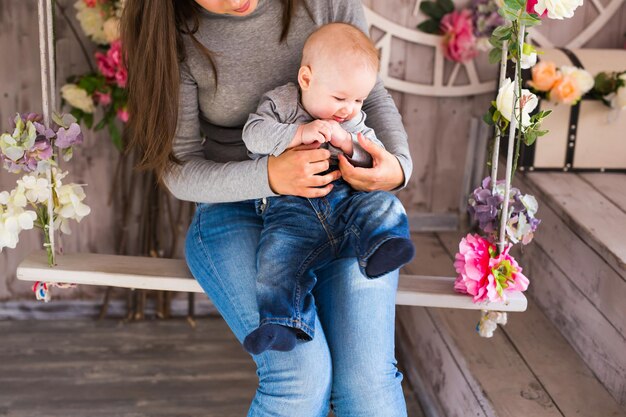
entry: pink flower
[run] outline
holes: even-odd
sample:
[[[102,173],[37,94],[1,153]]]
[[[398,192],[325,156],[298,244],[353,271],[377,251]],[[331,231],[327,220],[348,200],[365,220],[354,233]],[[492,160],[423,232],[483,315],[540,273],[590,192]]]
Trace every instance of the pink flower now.
[[[539,15],[539,13],[535,11],[535,6],[538,2],[538,0],[528,0],[526,4],[526,9],[527,13],[532,14]],[[545,10],[543,14],[539,17],[543,17],[542,18],[547,16],[547,10]]]
[[[111,61],[108,57],[108,53],[104,54],[100,52],[96,52],[95,56],[96,58],[97,65],[100,71],[107,79],[111,79],[115,77],[116,69]]]
[[[128,75],[126,68],[122,65],[121,65],[115,75],[115,79],[117,83],[120,88],[125,88],[127,83]]]
[[[97,3],[98,0],[83,0],[83,1],[87,7],[92,8],[96,7]]]
[[[455,282],[455,290],[462,293],[466,293],[474,296],[474,302],[483,301],[487,296],[488,277],[490,273],[490,264],[491,254],[495,253],[496,249],[494,245],[487,240],[477,235],[468,234],[459,244],[459,253],[456,254],[454,265],[456,272],[459,274]]]
[[[109,49],[105,54],[98,52],[95,54],[98,67],[101,72],[109,82],[115,82],[120,88],[125,88],[128,76],[127,71],[123,64],[122,55],[122,48],[120,40],[116,40],[111,45]]]
[[[129,114],[126,108],[121,108],[117,110],[117,116],[121,121],[125,123],[128,122],[129,116]]]
[[[508,253],[512,245],[509,244],[501,254],[496,257],[490,258],[489,265],[490,272],[488,277],[487,292],[487,298],[491,301],[507,301],[506,293],[514,291],[524,291],[528,288],[529,282],[528,278],[522,274],[522,269],[517,263],[513,257]]]
[[[454,11],[442,17],[440,28],[443,33],[443,40],[444,56],[452,61],[461,62],[465,62],[474,58],[478,53],[476,45],[476,39],[473,33],[473,27],[472,16],[469,10],[467,9],[460,11]]]
[[[103,93],[95,90],[94,94],[94,98],[97,103],[105,106],[110,104],[112,100],[111,94],[107,92],[108,93]]]
[[[512,245],[508,245],[502,253],[498,256],[495,245],[478,235],[469,234],[459,243],[459,251],[456,255],[454,265],[458,275],[454,287],[457,292],[471,294],[475,303],[486,301],[506,301],[506,293],[514,291],[524,291],[528,288],[529,280],[522,273],[522,269],[508,252]]]

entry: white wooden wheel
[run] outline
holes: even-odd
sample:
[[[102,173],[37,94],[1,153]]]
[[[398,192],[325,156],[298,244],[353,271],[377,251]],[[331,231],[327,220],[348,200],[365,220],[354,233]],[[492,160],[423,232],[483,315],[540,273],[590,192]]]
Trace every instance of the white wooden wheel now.
[[[369,24],[385,32],[381,39],[376,42],[376,46],[381,48],[381,76],[386,87],[390,89],[416,95],[447,97],[468,96],[492,92],[496,90],[497,80],[480,81],[474,60],[464,64],[456,63],[447,82],[444,85],[444,57],[440,46],[441,36],[424,33],[414,29],[410,29],[393,22],[372,11],[371,9],[364,7],[367,20]],[[388,70],[390,59],[391,44],[392,38],[397,38],[408,42],[432,47],[435,51],[433,84],[424,84],[406,81],[390,76]],[[454,85],[461,66],[465,67],[470,83],[463,85]]]
[[[386,33],[375,43],[377,47],[381,48],[381,76],[387,88],[400,92],[425,96],[448,97],[457,97],[477,95],[497,91],[497,78],[481,81],[474,60],[467,63],[456,63],[448,80],[444,83],[444,58],[440,45],[442,40],[441,36],[424,33],[416,29],[405,27],[387,19],[369,8],[364,6],[366,17],[369,25],[381,30]],[[392,38],[400,39],[406,42],[434,48],[433,84],[425,84],[407,81],[392,77],[388,71],[390,60]],[[530,28],[527,40],[545,48],[553,48],[557,46],[563,46],[569,49],[575,49],[583,46],[603,28],[623,4],[625,0],[611,0],[607,5],[603,5],[600,0],[590,0],[592,6],[598,14],[594,20],[565,45],[557,45],[541,32],[541,26]],[[462,85],[454,85],[461,67],[465,67],[469,83]],[[412,15],[418,16],[419,12],[419,7],[422,0],[416,0]]]

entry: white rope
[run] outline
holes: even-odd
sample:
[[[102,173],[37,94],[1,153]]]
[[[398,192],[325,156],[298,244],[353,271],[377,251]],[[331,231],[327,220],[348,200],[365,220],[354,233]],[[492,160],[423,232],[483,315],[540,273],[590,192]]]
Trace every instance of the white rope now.
[[[524,39],[525,25],[520,25],[519,29],[518,44],[518,58],[515,65],[514,90],[513,98],[512,113],[510,117],[509,136],[507,154],[504,199],[502,207],[499,240],[498,245],[500,254],[505,249],[506,228],[509,212],[509,198],[511,183],[515,135],[517,124],[517,118],[515,110],[518,97],[518,86],[521,81],[518,76],[519,68],[521,64],[521,57]],[[521,102],[520,104],[519,115],[521,121],[522,113]]]
[[[49,100],[50,102],[50,109],[53,111],[57,110],[56,77],[56,54],[54,32],[54,25],[53,4],[55,0],[50,0],[46,2],[47,35],[48,47],[48,68],[50,92]]]
[[[492,154],[492,167],[491,169],[492,195],[495,195],[497,174],[498,170],[498,164],[500,141],[501,135],[502,133],[496,125],[496,134],[493,147]],[[502,47],[502,54],[501,58],[499,79],[498,92],[499,92],[503,85],[506,78],[507,61],[508,53],[508,40],[504,40]]]
[[[50,81],[55,79],[54,74],[50,74],[54,71],[54,52],[52,35],[53,31],[53,27],[51,7],[51,0],[38,0],[39,39],[42,92],[42,105],[43,109],[44,125],[49,127],[51,123],[50,104],[50,99],[51,83]],[[50,190],[48,201],[48,225],[42,225],[48,228],[49,243],[52,255],[52,263],[55,264],[55,249],[53,207],[53,182],[51,167],[48,167],[46,173],[49,184]],[[48,36],[48,42],[46,42],[46,36]]]

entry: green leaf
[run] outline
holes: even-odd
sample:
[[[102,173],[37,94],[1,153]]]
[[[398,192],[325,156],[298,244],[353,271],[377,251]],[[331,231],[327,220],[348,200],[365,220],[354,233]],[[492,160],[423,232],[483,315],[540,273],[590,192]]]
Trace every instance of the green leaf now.
[[[435,20],[431,19],[430,19],[420,23],[417,27],[418,29],[426,33],[433,34],[440,34],[441,32],[439,22]]]
[[[79,81],[78,86],[82,89],[86,91],[90,96],[95,92],[98,86],[98,80],[93,77],[85,76]]]
[[[531,146],[536,140],[537,137],[535,133],[529,129],[524,133],[524,142],[527,146]]]
[[[52,121],[55,123],[59,126],[63,127],[67,127],[63,121],[60,115],[55,112],[53,112],[52,117]],[[81,110],[74,108],[72,108],[71,113],[77,120],[81,120],[74,113],[74,112],[78,112],[82,115],[83,112]]]
[[[501,25],[503,26],[499,26],[492,32],[492,36],[498,39],[502,40],[506,39],[510,39],[512,28],[511,26],[507,25]]]
[[[523,12],[520,18],[520,22],[526,26],[527,28],[539,25],[541,23],[541,19],[537,17],[535,16],[537,15],[528,14],[527,12]]]
[[[500,63],[502,55],[502,50],[498,48],[493,48],[489,53],[489,63],[492,64]]]
[[[108,124],[108,129],[113,143],[116,148],[121,152],[123,149],[121,134],[116,124],[115,123],[115,119],[111,119]]]
[[[516,20],[518,16],[517,11],[510,8],[506,6],[499,8],[498,12],[503,18],[509,21],[514,21]]]
[[[439,6],[440,5],[434,2],[426,1],[420,4],[420,9],[423,13],[432,18],[438,21],[446,14],[445,10]]]
[[[93,124],[94,117],[93,114],[84,114],[83,120],[87,128],[90,129],[92,128]]]
[[[552,113],[552,110],[545,110],[540,112],[541,116],[539,117],[542,119],[548,116]]]
[[[83,111],[77,108],[72,108],[70,112],[70,114],[76,118],[78,123],[80,124],[85,114]],[[60,124],[58,125],[62,125],[57,122],[56,120],[55,123]]]
[[[102,117],[104,118],[95,126],[94,130],[97,131],[102,130],[106,125],[107,127],[108,120],[106,117]]]
[[[505,7],[508,7],[516,11],[520,11],[525,5],[525,0],[504,0]]]
[[[437,4],[443,9],[446,14],[451,12],[454,11],[454,5],[452,0],[437,0]]]
[[[488,112],[483,115],[483,120],[486,124],[491,126],[494,125],[494,121],[492,120],[493,116],[491,112]]]

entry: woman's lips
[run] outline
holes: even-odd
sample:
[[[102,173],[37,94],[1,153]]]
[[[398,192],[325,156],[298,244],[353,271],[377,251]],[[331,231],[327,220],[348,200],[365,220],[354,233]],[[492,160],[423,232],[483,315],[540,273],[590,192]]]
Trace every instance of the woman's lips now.
[[[243,6],[238,9],[233,10],[238,13],[243,13],[248,10],[248,9],[250,6],[250,0],[248,0]]]

